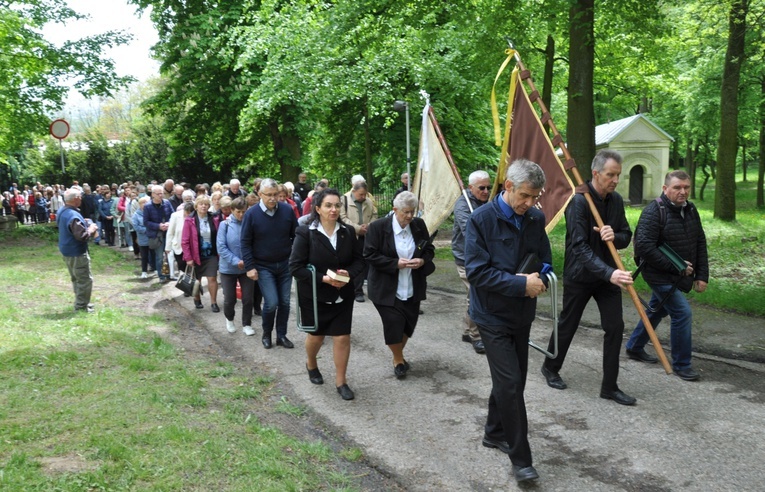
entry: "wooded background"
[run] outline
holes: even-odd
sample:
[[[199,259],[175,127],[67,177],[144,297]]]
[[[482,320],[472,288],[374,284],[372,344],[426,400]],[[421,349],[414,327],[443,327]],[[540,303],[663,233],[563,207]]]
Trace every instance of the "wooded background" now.
[[[533,76],[582,173],[586,176],[595,151],[594,126],[642,112],[675,138],[671,167],[685,167],[692,175],[716,180],[715,217],[734,220],[736,173],[744,173],[744,180],[759,179],[757,206],[763,206],[763,173],[765,169],[765,43],[762,29],[765,0],[622,0],[435,1],[431,0],[278,1],[274,0],[132,0],[139,10],[150,7],[160,40],[153,53],[161,64],[161,76],[142,85],[114,76],[113,65],[101,54],[104,46],[127,42],[125,33],[105,33],[57,49],[36,33],[45,22],[64,21],[78,14],[52,0],[0,2],[0,156],[6,170],[4,180],[59,182],[72,178],[95,183],[172,178],[194,183],[268,176],[295,181],[299,171],[340,181],[360,172],[375,188],[395,186],[406,167],[405,116],[392,110],[395,99],[410,103],[413,163],[416,159],[422,101],[420,91],[426,91],[463,177],[476,169],[496,170],[500,150],[494,144],[488,94],[511,38]],[[101,98],[97,110],[79,114],[68,141],[86,142],[88,151],[67,152],[66,176],[61,175],[57,143],[46,136],[49,122],[62,109],[67,83],[74,80],[82,92]],[[499,101],[506,94],[509,70],[498,85]]]

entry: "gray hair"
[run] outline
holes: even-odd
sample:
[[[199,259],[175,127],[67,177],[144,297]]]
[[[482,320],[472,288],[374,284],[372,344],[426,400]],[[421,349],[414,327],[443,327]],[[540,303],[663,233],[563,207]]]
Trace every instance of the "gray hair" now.
[[[355,183],[354,183],[352,187],[352,191],[357,191],[360,189],[368,190],[367,189],[367,185],[365,181],[359,181]]]
[[[533,189],[540,189],[544,187],[546,180],[544,172],[539,165],[529,160],[520,158],[513,161],[507,169],[505,179],[512,182],[514,187],[519,187],[526,183]]]
[[[489,179],[490,175],[486,171],[482,170],[476,170],[469,175],[468,182],[469,186],[474,184],[478,181],[484,179]]]
[[[351,184],[353,185],[357,183],[358,182],[366,182],[365,178],[361,175],[353,175],[351,179]]]
[[[234,178],[230,180],[229,186],[238,185],[240,185],[241,184],[239,180],[235,178]]]
[[[195,199],[195,194],[193,190],[184,190],[182,193],[182,200],[184,200],[185,201],[187,197],[190,197],[192,201]]]
[[[621,154],[616,151],[608,149],[602,149],[597,153],[592,162],[591,166],[591,170],[594,171],[601,172],[604,167],[606,162],[610,159],[612,159],[621,165],[623,160]]]
[[[64,202],[67,203],[71,203],[77,198],[81,196],[81,191],[75,188],[69,188],[71,189],[67,189],[64,193]]]
[[[393,201],[393,207],[397,209],[409,208],[414,209],[417,207],[418,203],[416,195],[414,193],[407,191],[403,191],[396,196]]]
[[[267,188],[272,189],[276,189],[278,186],[277,181],[271,178],[264,178],[260,184],[259,190],[262,191],[262,190]]]

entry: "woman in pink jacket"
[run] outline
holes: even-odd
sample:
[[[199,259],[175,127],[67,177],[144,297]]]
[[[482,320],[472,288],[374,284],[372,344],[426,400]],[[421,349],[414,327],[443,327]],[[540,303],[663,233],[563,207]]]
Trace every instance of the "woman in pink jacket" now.
[[[217,291],[218,287],[217,278],[218,265],[217,242],[217,227],[212,215],[208,213],[211,203],[209,197],[200,194],[195,201],[195,212],[185,219],[183,227],[182,240],[183,258],[188,264],[192,264],[195,268],[195,277],[199,281],[206,276],[211,300],[211,311],[218,313],[220,309],[217,304]],[[199,294],[194,299],[195,306],[198,310],[203,308]]]

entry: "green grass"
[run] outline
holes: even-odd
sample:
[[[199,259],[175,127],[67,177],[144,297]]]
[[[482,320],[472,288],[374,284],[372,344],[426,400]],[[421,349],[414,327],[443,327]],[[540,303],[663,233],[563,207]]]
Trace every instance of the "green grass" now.
[[[69,278],[51,236],[28,227],[25,231],[1,236],[0,273],[7,287],[0,294],[0,436],[0,491],[154,490],[159,491],[260,490],[264,491],[319,490],[352,490],[352,480],[339,470],[338,462],[343,459],[322,442],[302,442],[260,423],[259,414],[284,411],[290,415],[303,416],[306,409],[285,401],[284,408],[274,408],[272,379],[218,361],[191,359],[147,328],[165,324],[162,317],[148,315],[119,296],[136,267],[111,248],[91,248],[96,279],[96,315],[74,314]],[[345,453],[352,459],[358,456],[353,448]]]

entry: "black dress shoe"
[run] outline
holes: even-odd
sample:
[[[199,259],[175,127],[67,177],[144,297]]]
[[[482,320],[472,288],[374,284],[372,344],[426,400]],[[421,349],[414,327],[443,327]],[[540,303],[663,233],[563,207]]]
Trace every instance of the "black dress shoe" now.
[[[485,346],[483,341],[481,340],[477,340],[472,342],[472,344],[474,351],[478,354],[484,354],[485,352]]]
[[[636,404],[636,398],[630,396],[625,394],[621,390],[617,389],[618,390],[608,391],[601,390],[600,397],[604,399],[610,399],[614,401],[619,404],[628,406]]]
[[[306,364],[306,368],[308,372],[310,382],[314,384],[319,385],[323,384],[324,382],[322,375],[319,370],[318,367],[314,369],[308,369],[307,365]]]
[[[294,344],[285,336],[286,337],[278,337],[276,341],[276,345],[278,346],[282,346],[285,348],[290,349],[294,348]]]
[[[530,480],[534,480],[540,478],[537,472],[533,466],[520,467],[520,466],[513,465],[513,473],[515,478],[517,482],[522,482]]]
[[[201,301],[202,300],[194,300],[194,304],[197,310],[198,309],[203,309],[204,307]]]
[[[472,343],[472,338],[467,334],[463,334],[461,339],[463,340],[461,341],[468,343]]]
[[[365,298],[363,294],[357,294],[355,297],[355,301],[361,303],[365,302]]]
[[[676,370],[674,371],[677,376],[684,380],[689,381],[694,381],[700,379],[700,374],[691,368],[686,368],[688,369]]]
[[[644,348],[643,348],[638,351],[634,351],[626,348],[626,354],[629,359],[635,360],[647,363],[654,363],[658,362],[659,358],[647,353]]]
[[[407,366],[402,363],[397,365],[394,368],[394,372],[395,376],[399,379],[402,379],[406,377],[407,370]]]
[[[547,384],[552,388],[562,390],[567,388],[567,385],[558,374],[548,369],[543,365],[541,371],[546,380]]]
[[[215,313],[219,313],[220,311],[220,309],[218,305],[216,304],[211,304],[211,311]]]
[[[263,337],[262,339],[262,343],[265,349],[271,349],[273,346],[270,336],[266,337]]]
[[[336,388],[343,400],[353,400],[355,395],[353,391],[351,390],[347,384],[344,384]]]
[[[492,439],[485,435],[483,436],[482,442],[483,446],[489,448],[497,449],[502,452],[506,454],[510,454],[510,449],[508,443],[505,441]]]

